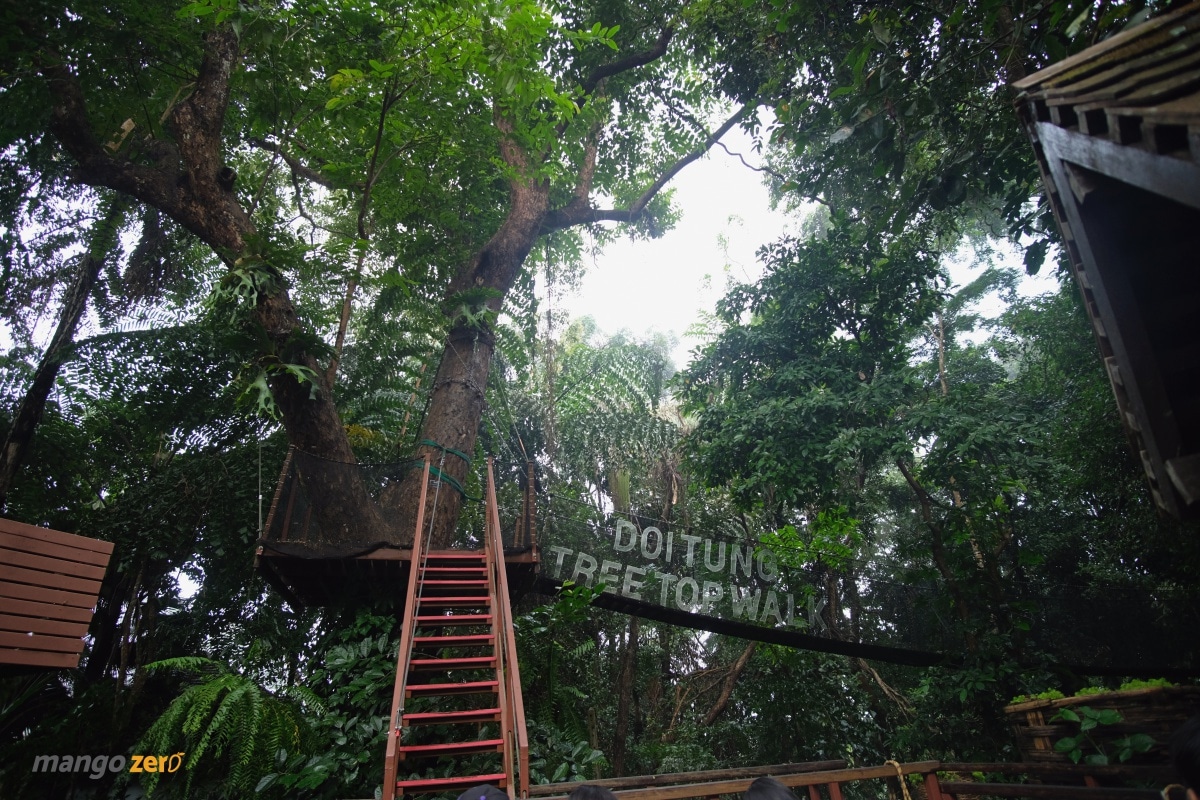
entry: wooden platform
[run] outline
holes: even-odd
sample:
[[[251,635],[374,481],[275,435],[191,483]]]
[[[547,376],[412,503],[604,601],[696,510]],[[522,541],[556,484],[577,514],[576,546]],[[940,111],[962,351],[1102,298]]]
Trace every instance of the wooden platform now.
[[[341,604],[365,597],[391,597],[401,600],[406,592],[412,549],[382,545],[371,549],[333,552],[328,549],[306,549],[303,544],[261,542],[256,549],[255,563],[258,571],[294,607],[318,607]],[[539,555],[536,547],[506,550],[505,559],[510,585],[515,592],[526,592],[533,586]]]
[[[292,447],[283,462],[264,528],[264,536],[256,545],[255,564],[258,571],[293,606],[321,607],[380,597],[403,598],[407,587],[413,532],[397,532],[383,528],[375,531],[381,541],[339,544],[345,537],[323,534],[308,496],[310,492],[325,492],[330,487],[358,485],[373,498],[411,467],[411,463],[372,465],[331,462]],[[528,485],[519,517],[504,536],[508,583],[515,593],[525,592],[533,585],[539,554],[536,536],[533,465],[529,465]]]
[[[11,665],[18,670],[45,668],[73,668],[77,666],[113,547],[111,543],[0,518],[0,664]]]
[[[1106,40],[1016,83],[1021,117],[1035,150],[1049,201],[1061,230],[1076,281],[1083,296],[1133,450],[1142,463],[1158,507],[1180,518],[1200,517],[1200,325],[1195,324],[1200,308],[1200,109],[1200,3],[1194,3]]]

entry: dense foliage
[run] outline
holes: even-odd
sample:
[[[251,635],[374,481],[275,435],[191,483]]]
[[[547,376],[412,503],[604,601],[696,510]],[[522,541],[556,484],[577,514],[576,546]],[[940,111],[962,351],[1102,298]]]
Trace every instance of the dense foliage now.
[[[1002,759],[1015,755],[999,710],[1013,695],[1086,685],[1087,648],[1064,653],[1062,632],[1124,602],[1134,621],[1147,599],[1185,623],[1194,618],[1200,535],[1157,515],[1130,452],[1073,286],[1034,299],[1018,294],[1014,260],[1033,273],[1056,254],[1030,151],[1019,130],[1006,83],[1117,31],[1161,3],[791,3],[774,0],[625,2],[150,2],[82,2],[0,6],[0,422],[6,431],[0,501],[9,517],[112,541],[116,548],[79,670],[0,679],[0,792],[4,796],[293,797],[370,797],[378,785],[398,626],[393,604],[293,610],[252,571],[263,503],[289,444],[338,460],[400,461],[425,438],[498,458],[503,506],[512,508],[532,460],[544,526],[587,531],[615,513],[704,529],[729,524],[777,551],[827,596],[820,624],[835,639],[929,637],[962,645],[956,664],[922,670],[705,634],[591,608],[586,587],[519,599],[518,632],[536,779],[548,781],[808,760]],[[671,365],[669,343],[548,316],[541,302],[584,268],[583,237],[654,236],[674,220],[665,182],[736,124],[753,136],[777,200],[803,221],[801,236],[761,244],[762,279],[729,287],[691,364]],[[31,773],[36,754],[126,754],[187,752],[186,772],[131,786],[129,776]],[[930,604],[897,624],[888,587],[926,587]],[[388,514],[352,504],[363,526],[379,526]]]

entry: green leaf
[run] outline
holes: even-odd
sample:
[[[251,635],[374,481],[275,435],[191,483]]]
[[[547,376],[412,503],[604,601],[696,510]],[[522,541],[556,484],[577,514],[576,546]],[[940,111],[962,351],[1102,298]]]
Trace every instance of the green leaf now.
[[[1054,750],[1061,753],[1071,751],[1076,748],[1078,740],[1076,737],[1065,737],[1054,742]]]

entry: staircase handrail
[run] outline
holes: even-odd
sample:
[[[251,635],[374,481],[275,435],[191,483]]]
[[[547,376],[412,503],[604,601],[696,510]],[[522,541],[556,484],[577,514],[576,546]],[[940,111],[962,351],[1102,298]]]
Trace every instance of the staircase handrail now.
[[[413,541],[408,582],[400,640],[397,656],[396,678],[390,717],[388,721],[389,733],[385,758],[385,767],[382,796],[383,800],[394,800],[396,788],[399,750],[406,683],[412,652],[412,644],[416,613],[418,585],[421,579],[421,566],[425,556],[426,542],[423,531],[428,483],[431,464],[429,454],[424,457],[423,473]]]
[[[512,770],[514,746],[518,763],[519,783],[509,780],[510,797],[515,788],[519,797],[529,798],[529,746],[523,707],[523,701],[503,543],[500,525],[492,459],[489,457],[485,528],[487,546],[496,556],[488,561],[497,587],[495,607],[499,632],[504,644],[497,643],[499,676],[505,688],[502,711],[507,721],[502,723],[504,739],[505,772]]]

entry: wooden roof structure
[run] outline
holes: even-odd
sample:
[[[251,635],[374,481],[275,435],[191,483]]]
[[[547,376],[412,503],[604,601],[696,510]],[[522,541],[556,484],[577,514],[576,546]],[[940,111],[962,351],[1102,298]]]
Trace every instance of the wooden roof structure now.
[[[1117,35],[1016,83],[1019,114],[1036,151],[1044,184],[1063,237],[1074,274],[1089,313],[1124,424],[1159,507],[1178,518],[1200,518],[1200,3],[1194,3]]]
[[[0,665],[9,665],[8,670],[75,668],[78,664],[99,592],[113,548],[111,543],[0,518]]]

